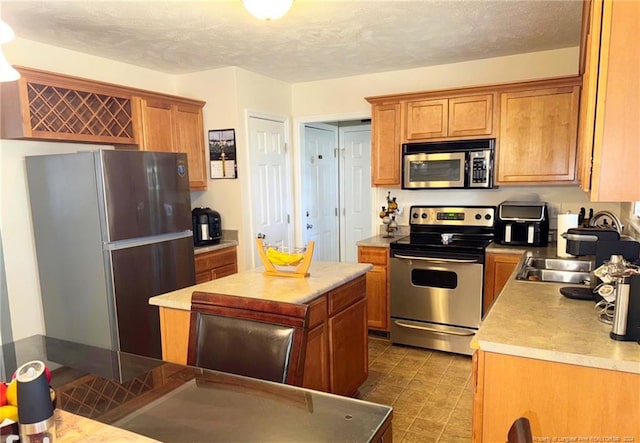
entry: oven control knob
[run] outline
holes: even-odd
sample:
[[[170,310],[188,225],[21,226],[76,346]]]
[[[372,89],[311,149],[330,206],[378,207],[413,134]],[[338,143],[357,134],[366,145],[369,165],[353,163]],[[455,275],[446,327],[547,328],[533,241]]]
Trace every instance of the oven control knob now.
[[[413,213],[412,216],[415,220],[416,219],[419,217],[418,213]]]
[[[421,217],[424,219],[426,219],[428,216],[428,214],[426,213],[422,213]]]
[[[492,217],[491,214],[486,214],[485,217],[486,220],[491,220]]]
[[[478,213],[475,215],[475,219],[477,220],[480,220],[482,218],[480,213]]]

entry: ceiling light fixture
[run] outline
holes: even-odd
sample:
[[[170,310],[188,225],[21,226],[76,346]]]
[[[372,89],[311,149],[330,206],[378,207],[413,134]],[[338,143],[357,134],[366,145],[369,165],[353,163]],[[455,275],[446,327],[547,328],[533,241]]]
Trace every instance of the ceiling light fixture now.
[[[6,59],[3,52],[0,46],[0,82],[8,82],[18,80],[20,77],[20,73],[11,66]],[[0,20],[0,45],[7,43],[14,39],[15,35],[11,27],[7,24],[4,21]]]
[[[274,20],[283,16],[288,12],[292,5],[294,0],[242,0],[244,6],[247,10],[249,12],[256,17],[263,20]]]

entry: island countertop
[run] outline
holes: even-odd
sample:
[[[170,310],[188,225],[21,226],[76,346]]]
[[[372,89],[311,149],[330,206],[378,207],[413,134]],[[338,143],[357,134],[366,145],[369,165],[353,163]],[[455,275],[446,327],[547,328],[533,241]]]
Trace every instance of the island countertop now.
[[[199,291],[249,297],[267,300],[272,300],[293,303],[307,303],[316,297],[364,274],[372,268],[371,264],[357,263],[331,262],[313,261],[309,270],[310,276],[305,278],[264,276],[262,268],[256,268],[211,281],[199,284],[150,298],[148,303],[161,307],[183,310],[191,310],[191,296],[194,291]]]
[[[560,294],[559,289],[567,284],[521,281],[515,279],[515,274],[520,267],[519,263],[514,272],[483,322],[471,346],[485,351],[537,359],[640,374],[640,345],[635,342],[621,342],[610,339],[611,326],[598,320],[594,302],[569,299]]]

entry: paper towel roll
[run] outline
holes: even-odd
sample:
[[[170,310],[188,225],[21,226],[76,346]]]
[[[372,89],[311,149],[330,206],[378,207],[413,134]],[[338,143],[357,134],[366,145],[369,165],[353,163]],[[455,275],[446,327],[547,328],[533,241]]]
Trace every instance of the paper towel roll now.
[[[578,226],[578,214],[566,213],[568,214],[558,214],[557,219],[557,256],[562,257],[568,257],[571,255],[566,253],[566,239],[561,236],[569,230],[567,229],[573,228]]]

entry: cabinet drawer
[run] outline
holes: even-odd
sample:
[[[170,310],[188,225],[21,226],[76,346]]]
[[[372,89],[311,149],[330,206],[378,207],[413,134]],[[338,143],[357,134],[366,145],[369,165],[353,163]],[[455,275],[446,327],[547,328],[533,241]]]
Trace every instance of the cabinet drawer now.
[[[358,263],[368,263],[376,265],[386,266],[388,258],[389,252],[388,248],[380,247],[359,247],[358,250]]]
[[[195,255],[195,269],[196,273],[202,272],[216,268],[222,267],[228,265],[236,265],[236,247],[230,247],[219,250]]]
[[[327,297],[324,295],[317,299],[316,299],[309,304],[309,330],[320,324],[326,321],[327,317]]]
[[[211,271],[213,275],[213,279],[217,279],[231,275],[237,273],[237,265],[235,263],[227,265],[218,267],[215,268]]]
[[[329,316],[332,316],[358,301],[358,300],[366,297],[366,278],[364,274],[351,282],[329,292]]]

